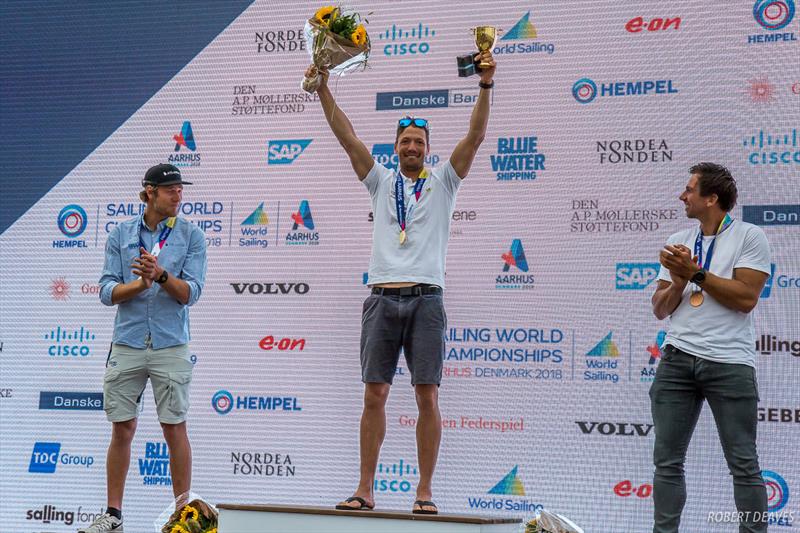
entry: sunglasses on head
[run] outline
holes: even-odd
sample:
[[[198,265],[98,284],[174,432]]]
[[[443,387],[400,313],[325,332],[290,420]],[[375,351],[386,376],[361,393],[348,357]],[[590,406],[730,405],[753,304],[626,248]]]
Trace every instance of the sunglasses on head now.
[[[405,117],[398,120],[398,125],[403,128],[413,125],[419,128],[428,129],[428,120],[421,118]]]

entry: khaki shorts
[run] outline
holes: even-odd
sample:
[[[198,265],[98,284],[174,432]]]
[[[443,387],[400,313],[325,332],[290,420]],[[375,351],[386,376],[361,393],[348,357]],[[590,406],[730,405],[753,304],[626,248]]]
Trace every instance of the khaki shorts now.
[[[190,359],[191,355],[187,344],[156,350],[149,347],[145,349],[138,349],[114,343],[108,359],[104,379],[104,406],[109,422],[122,422],[136,418],[141,410],[143,393],[149,377],[152,385],[159,421],[168,424],[177,424],[185,421],[189,406],[189,391],[193,365]]]

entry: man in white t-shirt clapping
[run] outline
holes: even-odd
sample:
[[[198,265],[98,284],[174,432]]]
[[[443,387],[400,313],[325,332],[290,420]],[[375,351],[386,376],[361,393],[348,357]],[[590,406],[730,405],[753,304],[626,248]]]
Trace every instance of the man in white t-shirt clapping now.
[[[686,497],[684,466],[687,449],[704,401],[708,402],[713,414],[726,460],[734,483],[734,498],[738,512],[740,533],[767,532],[767,497],[756,448],[758,390],[755,373],[755,334],[752,312],[771,271],[769,245],[763,231],[757,226],[731,218],[730,213],[737,200],[736,182],[726,168],[714,163],[700,163],[690,169],[690,179],[680,197],[688,217],[699,220],[699,225],[672,235],[660,255],[661,267],[656,291],[652,298],[653,312],[659,320],[670,317],[670,325],[662,347],[662,356],[650,393],[652,414],[655,428],[654,464],[654,533],[677,533]]]
[[[491,66],[481,69],[478,99],[472,111],[467,135],[457,143],[449,160],[436,168],[426,168],[423,163],[430,150],[430,125],[425,118],[403,117],[397,122],[395,149],[400,164],[396,172],[375,162],[369,150],[357,136],[350,121],[335,101],[327,85],[327,72],[322,71],[322,82],[317,93],[330,128],[347,154],[358,178],[370,193],[374,217],[372,248],[368,277],[371,293],[363,303],[360,354],[363,380],[365,384],[364,405],[360,425],[360,481],[352,496],[336,505],[337,509],[366,510],[374,508],[373,486],[380,449],[386,432],[385,406],[402,348],[409,369],[419,412],[416,434],[420,478],[412,513],[435,514],[439,511],[432,499],[432,481],[441,439],[441,418],[438,405],[438,389],[442,375],[446,321],[443,299],[446,251],[456,196],[462,180],[466,177],[487,130],[495,64],[490,52],[486,51],[475,57]],[[313,78],[318,71],[312,65],[305,74]]]

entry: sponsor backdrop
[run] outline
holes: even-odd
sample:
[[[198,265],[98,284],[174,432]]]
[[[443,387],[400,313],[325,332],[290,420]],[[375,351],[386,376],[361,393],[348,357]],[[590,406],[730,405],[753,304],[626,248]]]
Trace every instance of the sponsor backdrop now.
[[[407,113],[432,121],[430,165],[443,163],[466,131],[478,78],[458,78],[454,57],[475,49],[469,27],[488,22],[505,29],[493,51],[499,63],[489,131],[457,198],[447,263],[447,346],[441,397],[444,431],[434,495],[444,511],[528,516],[541,507],[562,511],[593,532],[646,532],[651,525],[653,432],[648,397],[667,323],[654,320],[650,307],[659,249],[670,234],[690,225],[678,200],[690,165],[702,160],[721,161],[733,171],[742,192],[733,216],[762,226],[772,244],[773,273],[755,312],[760,396],[759,447],[776,531],[800,531],[800,468],[794,455],[800,428],[800,187],[800,70],[797,62],[800,21],[795,0],[741,0],[721,8],[709,2],[403,2],[356,2],[355,7],[368,16],[373,48],[369,71],[331,81],[336,97],[378,162],[396,167],[392,146],[396,120]],[[358,471],[357,436],[362,391],[358,356],[361,301],[365,298],[372,223],[369,197],[324,121],[317,98],[298,89],[309,58],[300,30],[317,5],[280,1],[251,4],[133,112],[12,222],[0,235],[2,319],[0,334],[0,531],[69,531],[92,520],[105,504],[104,464],[110,429],[102,410],[102,380],[115,310],[99,304],[98,283],[106,237],[116,224],[143,212],[137,197],[145,168],[160,161],[176,164],[194,185],[186,188],[180,214],[205,231],[210,267],[203,296],[191,312],[193,379],[189,426],[194,450],[194,489],[212,501],[331,505],[354,489]],[[375,485],[379,507],[409,510],[419,475],[414,445],[416,410],[407,369],[402,362],[388,406],[388,430]],[[168,456],[148,387],[128,473],[125,513],[131,531],[145,531],[171,498]],[[730,531],[730,524],[708,523],[709,514],[735,511],[731,484],[711,415],[705,409],[689,451],[686,531]],[[46,135],[18,150],[31,165],[41,165]],[[4,182],[4,192],[41,186],[35,179]],[[31,60],[27,67],[46,85],[48,62]],[[136,48],[114,56],[110,70],[129,63]],[[104,79],[103,62],[84,67]],[[60,109],[57,97],[37,103]]]

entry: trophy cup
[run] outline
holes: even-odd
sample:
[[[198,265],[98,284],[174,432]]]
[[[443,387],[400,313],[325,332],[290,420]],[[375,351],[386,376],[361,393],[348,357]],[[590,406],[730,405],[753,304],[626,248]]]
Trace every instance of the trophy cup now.
[[[502,30],[492,26],[479,26],[472,29],[475,37],[475,42],[479,51],[483,52],[487,50],[491,50],[494,46],[498,35]],[[479,65],[480,69],[490,68],[491,64],[481,61]]]

